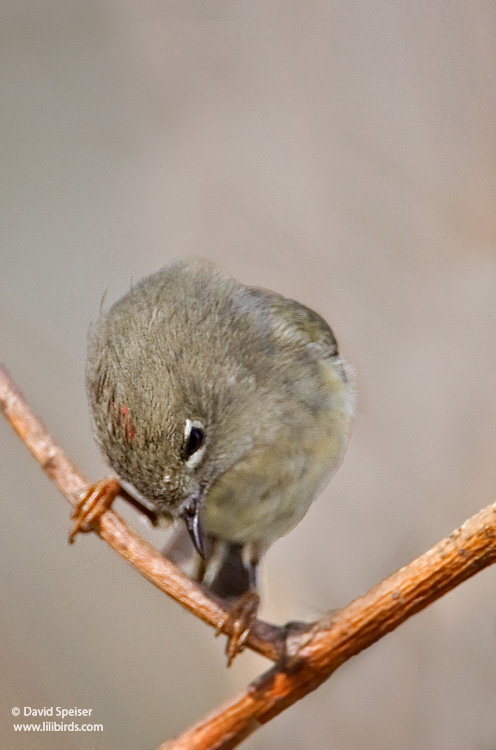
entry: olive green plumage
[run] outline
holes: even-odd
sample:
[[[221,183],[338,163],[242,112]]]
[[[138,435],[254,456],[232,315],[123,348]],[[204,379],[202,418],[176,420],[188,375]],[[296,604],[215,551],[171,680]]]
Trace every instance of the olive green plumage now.
[[[276,539],[293,528],[339,465],[345,450],[353,408],[353,390],[331,329],[320,316],[298,303],[268,291],[242,285],[211,264],[197,260],[181,260],[140,281],[93,326],[89,335],[87,386],[97,439],[108,461],[126,486],[160,515],[173,518],[188,514],[204,521],[202,534],[210,539],[212,550],[205,579],[212,587],[221,573],[225,580],[231,555],[234,575],[237,562],[255,567],[262,554]]]

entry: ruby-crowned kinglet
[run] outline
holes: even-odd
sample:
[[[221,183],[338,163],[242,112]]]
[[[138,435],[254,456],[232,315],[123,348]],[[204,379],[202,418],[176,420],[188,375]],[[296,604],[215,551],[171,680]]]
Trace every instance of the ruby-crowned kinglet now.
[[[90,331],[87,368],[87,385],[97,440],[124,487],[159,516],[184,520],[198,552],[207,559],[203,567],[203,582],[221,596],[231,597],[256,588],[256,570],[261,557],[274,541],[291,530],[299,522],[339,465],[346,448],[354,400],[354,391],[331,329],[319,315],[302,305],[275,293],[239,283],[208,262],[182,259],[139,282],[104,314]]]

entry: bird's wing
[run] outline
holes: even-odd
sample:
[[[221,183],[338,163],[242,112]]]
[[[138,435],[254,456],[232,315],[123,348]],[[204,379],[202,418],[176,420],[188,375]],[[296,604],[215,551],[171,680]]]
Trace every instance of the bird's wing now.
[[[323,356],[332,357],[338,356],[338,344],[331,328],[320,315],[300,303],[271,291],[250,287],[249,292],[266,305],[274,317],[276,330],[282,335],[290,336],[294,339],[299,339],[302,343],[317,346],[321,351]]]

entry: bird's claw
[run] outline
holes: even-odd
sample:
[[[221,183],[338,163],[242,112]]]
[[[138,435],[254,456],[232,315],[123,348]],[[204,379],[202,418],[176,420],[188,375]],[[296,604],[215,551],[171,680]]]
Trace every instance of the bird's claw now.
[[[259,594],[255,591],[251,590],[246,592],[236,600],[231,607],[226,617],[218,624],[217,635],[223,632],[227,634],[227,640],[225,652],[228,660],[227,666],[229,667],[238,653],[244,649],[251,627],[256,618],[260,600]]]
[[[118,480],[113,477],[107,477],[89,486],[82,496],[80,501],[71,516],[71,525],[69,531],[69,543],[73,543],[78,533],[85,533],[91,531],[95,524],[103,513],[110,508],[115,498],[121,490]]]

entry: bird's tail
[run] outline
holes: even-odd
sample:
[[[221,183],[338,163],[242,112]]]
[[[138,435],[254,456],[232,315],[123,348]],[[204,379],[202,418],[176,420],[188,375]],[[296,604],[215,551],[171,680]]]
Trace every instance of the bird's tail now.
[[[203,581],[212,592],[223,598],[234,598],[240,596],[253,587],[252,577],[249,567],[243,559],[243,545],[214,539],[212,543],[212,551],[205,570]]]
[[[246,562],[243,553],[243,545],[209,537],[209,557],[205,563],[195,551],[186,529],[181,526],[175,532],[163,552],[166,557],[186,571],[192,577],[202,583],[218,596],[228,599],[238,597],[255,586],[253,566]]]

